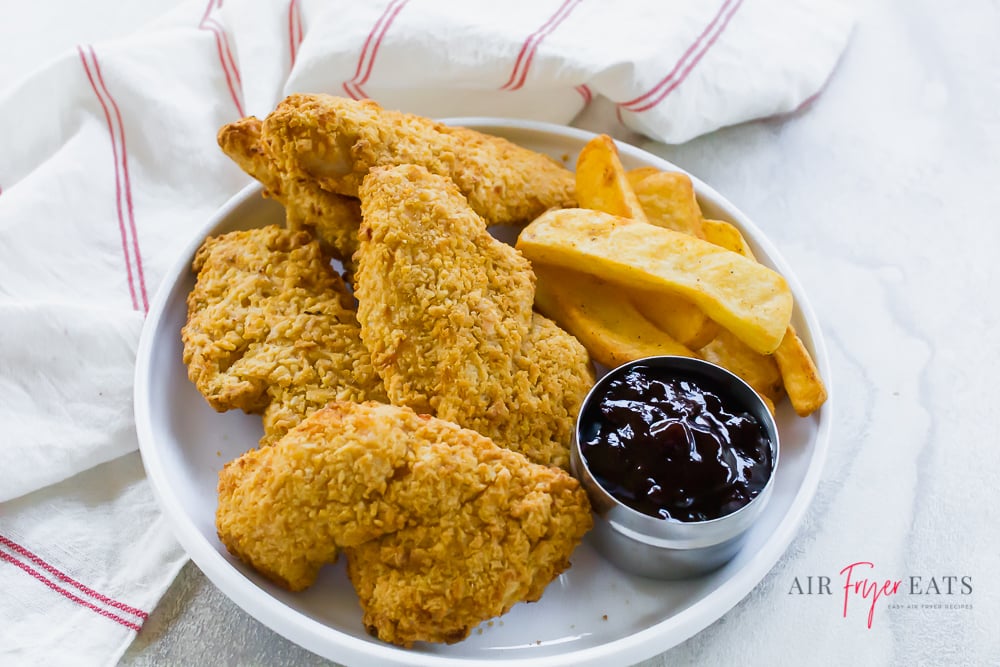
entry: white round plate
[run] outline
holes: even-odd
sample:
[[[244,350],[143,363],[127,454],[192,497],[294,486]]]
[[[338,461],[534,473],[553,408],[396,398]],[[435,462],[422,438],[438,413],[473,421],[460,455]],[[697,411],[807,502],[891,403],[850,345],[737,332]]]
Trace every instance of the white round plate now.
[[[189,382],[182,360],[181,328],[186,320],[186,298],[195,281],[189,267],[196,249],[206,236],[283,221],[283,208],[260,196],[260,186],[249,186],[213,215],[164,279],[149,312],[138,351],[135,390],[135,414],[142,458],[153,489],[181,544],[206,576],[241,608],[288,639],[316,653],[345,665],[470,665],[492,660],[507,665],[569,666],[627,664],[661,653],[716,621],[752,590],[787,548],[815,492],[825,458],[831,415],[830,402],[810,418],[798,418],[785,400],[777,415],[782,448],[773,496],[751,533],[745,549],[723,569],[698,579],[680,582],[649,580],[623,573],[604,561],[586,540],[574,553],[571,568],[550,584],[540,602],[516,605],[508,614],[480,625],[468,639],[453,645],[419,644],[408,650],[385,644],[367,635],[362,624],[362,611],[341,563],[325,568],[318,582],[304,593],[290,593],[274,585],[228,554],[217,538],[214,523],[217,475],[223,464],[255,446],[262,432],[260,418],[239,412],[215,413]],[[805,296],[787,264],[755,225],[709,186],[693,178],[706,217],[729,220],[742,229],[759,260],[785,275],[797,300],[793,322],[829,385],[830,370],[819,328]],[[594,135],[580,130],[540,123],[474,118],[448,121],[500,136],[574,165],[578,151]],[[625,168],[647,166],[676,171],[678,167],[632,146],[618,145]]]

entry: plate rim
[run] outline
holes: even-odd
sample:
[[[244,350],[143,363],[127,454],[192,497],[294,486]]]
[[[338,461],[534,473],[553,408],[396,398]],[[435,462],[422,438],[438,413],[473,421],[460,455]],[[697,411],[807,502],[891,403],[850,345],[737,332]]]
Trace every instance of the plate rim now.
[[[137,347],[133,397],[133,406],[141,458],[155,497],[174,534],[187,554],[218,589],[254,618],[291,641],[315,653],[344,664],[446,665],[461,667],[482,664],[483,659],[410,652],[395,646],[367,643],[320,622],[279,601],[249,580],[221,555],[186,514],[177,495],[173,493],[157,448],[151,420],[151,363],[154,342],[167,305],[183,273],[189,270],[191,258],[206,236],[228,215],[264,189],[253,181],[230,198],[202,225],[163,277],[151,303]],[[830,396],[820,410],[815,435],[810,445],[815,450],[791,504],[759,551],[726,581],[676,616],[670,616],[649,627],[613,641],[560,654],[531,657],[501,658],[489,662],[513,667],[591,665],[610,657],[635,663],[669,650],[723,617],[758,585],[786,552],[814,498],[827,457],[834,406],[830,366],[823,336],[810,302],[788,262],[756,224],[714,188],[672,162],[630,144],[615,141],[621,153],[666,170],[680,171],[690,176],[698,196],[712,200],[740,229],[751,231],[752,242],[761,247],[787,280],[809,334],[807,342]],[[441,119],[444,124],[467,126],[480,132],[522,130],[585,142],[600,133],[551,123],[476,116]]]

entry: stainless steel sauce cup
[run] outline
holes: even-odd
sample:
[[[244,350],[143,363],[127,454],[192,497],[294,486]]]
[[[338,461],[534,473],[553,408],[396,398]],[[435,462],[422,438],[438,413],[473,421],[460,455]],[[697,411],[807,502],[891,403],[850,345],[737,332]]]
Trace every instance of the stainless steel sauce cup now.
[[[598,381],[585,398],[578,417],[571,449],[571,470],[586,489],[597,517],[592,535],[597,547],[606,558],[620,568],[639,575],[662,579],[678,579],[694,577],[721,567],[735,556],[744,543],[747,531],[764,509],[772,492],[778,468],[779,444],[777,429],[772,415],[759,395],[741,379],[723,368],[699,359],[671,356],[642,358],[614,369]],[[631,368],[639,365],[670,370],[685,378],[703,379],[711,385],[720,386],[760,422],[770,445],[773,463],[771,475],[762,491],[747,504],[734,512],[712,520],[689,522],[659,518],[636,511],[611,495],[590,472],[581,449],[581,428],[589,406],[605,394],[611,381],[621,377]]]

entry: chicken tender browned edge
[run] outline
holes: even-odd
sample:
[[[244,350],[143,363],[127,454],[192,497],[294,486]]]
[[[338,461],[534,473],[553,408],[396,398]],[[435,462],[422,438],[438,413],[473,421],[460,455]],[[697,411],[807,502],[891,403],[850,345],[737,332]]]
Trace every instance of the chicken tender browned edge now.
[[[351,258],[357,247],[357,233],[360,222],[360,208],[357,199],[336,194],[322,189],[316,181],[304,174],[282,171],[266,152],[261,137],[262,121],[251,116],[223,126],[219,131],[217,139],[220,147],[242,170],[259,181],[264,186],[264,196],[273,198],[285,207],[287,226],[292,230],[308,229],[314,233],[328,252],[343,262],[349,273]]]
[[[526,223],[549,208],[561,208],[575,205],[575,186],[573,174],[555,160],[502,139],[464,128],[448,126],[417,115],[385,110],[371,100],[356,101],[328,95],[294,94],[285,99],[263,122],[262,139],[271,158],[284,173],[304,175],[315,180],[327,191],[356,197],[366,174],[375,167],[415,164],[454,181],[474,210],[491,224],[511,224]]]
[[[538,600],[547,584],[570,565],[569,556],[593,523],[586,494],[574,478],[557,468],[538,465],[474,432],[403,407],[374,403],[335,402],[311,415],[272,447],[257,449],[228,464],[220,473],[217,527],[220,539],[229,551],[281,585],[298,591],[312,584],[321,566],[334,560],[339,548],[347,553],[349,575],[359,595],[367,629],[382,640],[407,647],[416,641],[458,642],[483,620],[503,614],[519,601]]]

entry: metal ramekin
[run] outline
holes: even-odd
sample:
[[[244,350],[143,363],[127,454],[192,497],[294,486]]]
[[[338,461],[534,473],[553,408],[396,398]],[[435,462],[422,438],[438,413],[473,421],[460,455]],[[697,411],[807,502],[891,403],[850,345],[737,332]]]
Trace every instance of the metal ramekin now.
[[[759,395],[741,379],[723,368],[699,359],[675,356],[659,356],[640,359],[623,365],[611,371],[595,384],[585,399],[577,419],[571,450],[571,471],[582,483],[598,516],[592,534],[597,547],[606,558],[621,569],[644,576],[662,579],[683,579],[705,574],[722,566],[734,557],[743,545],[747,531],[766,506],[773,489],[778,466],[779,444],[777,429],[772,415]],[[643,365],[670,369],[682,377],[705,380],[721,386],[761,423],[770,442],[773,464],[770,478],[760,493],[745,506],[727,515],[707,521],[687,522],[658,518],[636,511],[618,500],[600,485],[588,468],[580,447],[581,423],[589,405],[603,395],[609,383],[637,365]]]

